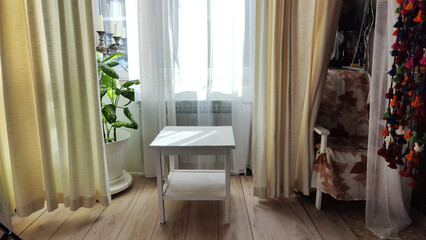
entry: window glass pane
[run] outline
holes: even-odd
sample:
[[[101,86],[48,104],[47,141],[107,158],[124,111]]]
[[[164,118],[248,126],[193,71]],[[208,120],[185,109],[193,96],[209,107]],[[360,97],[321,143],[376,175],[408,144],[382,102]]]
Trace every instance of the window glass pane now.
[[[237,96],[241,96],[242,92],[243,74],[243,58],[245,42],[245,0],[179,0],[178,42],[179,62],[180,69],[177,70],[175,81],[175,93],[186,93],[190,92],[198,100],[212,99],[216,96],[232,95]]]
[[[179,58],[180,68],[177,73],[178,76],[175,81],[175,92],[177,93],[189,91],[192,92],[196,92],[198,99],[205,99],[207,87],[207,63],[208,57],[207,44],[207,1],[193,0],[179,0],[180,6],[178,15],[179,17],[179,47]]]
[[[241,88],[244,40],[244,20],[245,11],[244,0],[235,0],[231,1],[225,0],[215,0],[211,2],[211,38],[212,48],[211,52],[212,56],[212,92],[218,92],[226,94],[231,94],[234,92],[240,96],[241,92]]]

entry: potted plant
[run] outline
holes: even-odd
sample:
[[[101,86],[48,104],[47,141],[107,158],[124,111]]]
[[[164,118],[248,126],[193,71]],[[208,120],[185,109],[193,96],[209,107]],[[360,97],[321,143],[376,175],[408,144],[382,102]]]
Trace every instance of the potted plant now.
[[[98,76],[100,77],[100,97],[103,128],[103,135],[105,143],[105,147],[108,169],[111,194],[114,194],[123,190],[131,185],[131,177],[124,169],[127,141],[130,136],[129,132],[117,130],[119,128],[126,127],[124,128],[138,129],[138,125],[128,107],[129,104],[135,101],[134,89],[129,87],[140,84],[139,80],[128,81],[119,87],[119,77],[114,68],[120,65],[124,70],[128,70],[123,66],[121,66],[119,62],[114,60],[122,54],[118,52],[102,60],[102,54],[97,53]],[[118,111],[123,111],[124,115],[128,121],[119,121],[117,115]],[[122,97],[129,101],[125,105],[120,105],[119,99]]]

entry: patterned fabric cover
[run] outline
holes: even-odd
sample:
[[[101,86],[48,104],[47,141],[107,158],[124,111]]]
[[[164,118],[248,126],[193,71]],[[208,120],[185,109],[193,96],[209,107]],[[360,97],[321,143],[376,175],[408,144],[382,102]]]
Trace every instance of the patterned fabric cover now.
[[[365,199],[365,195],[367,156],[369,107],[368,102],[369,85],[370,79],[368,73],[360,70],[338,69],[330,69],[328,72],[322,100],[317,119],[317,123],[330,130],[330,135],[328,139],[328,146],[325,153],[317,152],[312,178],[311,186],[331,195],[335,198],[341,200],[361,200]]]

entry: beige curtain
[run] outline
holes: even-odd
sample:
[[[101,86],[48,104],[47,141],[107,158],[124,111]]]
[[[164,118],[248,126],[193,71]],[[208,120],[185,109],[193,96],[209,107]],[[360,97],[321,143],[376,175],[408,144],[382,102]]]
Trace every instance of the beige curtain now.
[[[257,1],[256,48],[256,59],[253,131],[254,135],[253,147],[254,169],[254,195],[261,197],[289,197],[293,190],[299,190],[308,196],[311,173],[314,160],[313,145],[313,129],[319,106],[319,100],[323,90],[328,63],[342,4],[342,0],[287,0],[283,1],[275,0]]]
[[[44,207],[46,201],[47,209],[51,211],[57,208],[59,203],[64,203],[73,210],[83,207],[92,207],[98,199],[103,205],[108,205],[110,201],[108,179],[102,138],[94,45],[94,35],[92,11],[92,2],[84,0],[66,1],[48,0],[44,1],[32,0],[6,0],[0,2],[0,51],[1,55],[0,94],[0,132],[1,136],[0,159],[0,200],[7,199],[8,207],[0,208],[0,214],[6,220],[10,215],[11,210],[16,209],[17,215],[22,217]]]

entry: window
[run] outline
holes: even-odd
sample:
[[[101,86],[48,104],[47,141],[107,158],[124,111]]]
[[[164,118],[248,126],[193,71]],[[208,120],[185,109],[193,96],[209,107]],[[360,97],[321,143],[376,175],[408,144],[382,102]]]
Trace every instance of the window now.
[[[243,60],[245,41],[245,0],[179,0],[178,19],[178,51],[179,67],[175,71],[175,94],[192,93],[192,97],[196,95],[196,99],[187,99],[190,100],[202,100],[215,98],[219,93],[222,97],[225,95],[241,96],[243,87]]]

